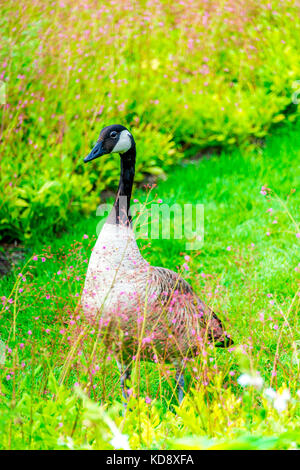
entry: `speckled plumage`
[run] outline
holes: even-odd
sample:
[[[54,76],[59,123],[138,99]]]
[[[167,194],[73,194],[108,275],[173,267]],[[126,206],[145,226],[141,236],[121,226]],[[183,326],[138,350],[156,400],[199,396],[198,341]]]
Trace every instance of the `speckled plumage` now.
[[[131,228],[110,224],[105,224],[94,248],[90,260],[82,300],[82,305],[86,315],[97,320],[103,329],[103,335],[109,347],[114,346],[117,354],[121,354],[125,362],[131,359],[136,353],[140,341],[143,359],[154,360],[158,357],[170,362],[174,362],[194,354],[201,349],[204,342],[211,341],[223,344],[226,340],[222,324],[210,308],[205,305],[193,291],[189,283],[173,271],[160,267],[151,267],[140,254]]]

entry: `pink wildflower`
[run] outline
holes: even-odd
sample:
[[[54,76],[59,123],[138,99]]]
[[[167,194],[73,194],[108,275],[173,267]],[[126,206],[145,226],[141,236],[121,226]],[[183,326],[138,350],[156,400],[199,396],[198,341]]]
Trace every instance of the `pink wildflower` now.
[[[151,338],[149,337],[145,337],[147,338],[143,338],[142,342],[143,344],[150,343],[151,342]]]

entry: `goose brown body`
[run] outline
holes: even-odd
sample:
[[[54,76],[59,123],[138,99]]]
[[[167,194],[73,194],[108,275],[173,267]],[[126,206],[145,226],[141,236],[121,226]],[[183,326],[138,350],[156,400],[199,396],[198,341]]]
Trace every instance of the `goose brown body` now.
[[[182,399],[184,383],[182,370],[178,367],[185,358],[200,353],[205,344],[212,342],[217,346],[227,346],[232,342],[225,331],[221,322],[211,309],[202,302],[189,284],[179,274],[161,267],[152,267],[142,256],[137,245],[132,227],[132,222],[129,209],[135,168],[136,150],[134,139],[127,129],[119,124],[103,128],[96,145],[84,161],[88,162],[105,154],[119,153],[121,160],[121,173],[118,191],[114,205],[100,233],[90,259],[82,297],[82,306],[86,316],[96,323],[108,348],[115,353],[121,372],[121,385],[126,398],[125,380],[129,373],[130,363],[137,353],[143,360],[171,362],[177,366],[176,380],[179,386],[179,403]]]
[[[144,360],[162,360],[175,363],[200,351],[205,343],[212,342],[219,346],[224,346],[230,343],[221,322],[211,309],[205,305],[193,290],[189,283],[178,274],[166,268],[150,266],[140,253],[131,227],[124,227],[111,224],[105,224],[94,248],[89,264],[82,300],[82,305],[86,315],[92,319],[102,331],[103,338],[108,348],[113,349],[121,361],[125,363],[130,362],[139,349]]]
[[[141,355],[144,360],[170,362],[176,364],[189,357],[197,355],[203,349],[204,345],[212,342],[219,346],[229,344],[230,339],[225,336],[223,325],[211,309],[202,302],[190,286],[181,276],[170,270],[160,267],[150,267],[146,279],[141,279],[140,285],[143,289],[141,295],[137,295],[137,301],[135,309],[123,309],[124,316],[113,331],[117,331],[119,327],[126,335],[118,346],[124,362],[128,363],[136,354],[139,344],[141,344]]]

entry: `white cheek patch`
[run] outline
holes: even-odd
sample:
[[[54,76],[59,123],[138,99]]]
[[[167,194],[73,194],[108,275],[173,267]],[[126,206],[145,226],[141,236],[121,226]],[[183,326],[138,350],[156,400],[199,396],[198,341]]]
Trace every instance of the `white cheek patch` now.
[[[129,150],[130,149],[132,144],[129,131],[125,130],[123,130],[120,135],[119,138],[118,142],[116,144],[111,153],[123,153]]]

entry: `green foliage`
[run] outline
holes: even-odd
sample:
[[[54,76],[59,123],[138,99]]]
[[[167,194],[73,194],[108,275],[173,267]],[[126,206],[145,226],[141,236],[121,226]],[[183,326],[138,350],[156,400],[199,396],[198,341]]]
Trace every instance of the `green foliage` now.
[[[0,279],[0,337],[6,346],[6,360],[0,367],[0,447],[4,449],[111,449],[116,448],[149,449],[300,449],[299,341],[298,246],[296,213],[299,205],[299,195],[295,189],[298,179],[295,163],[299,156],[300,143],[298,129],[285,129],[267,140],[265,149],[257,148],[247,153],[237,151],[179,165],[154,191],[166,204],[203,203],[205,207],[205,241],[202,250],[186,253],[185,240],[152,240],[150,247],[147,240],[138,240],[143,256],[152,264],[175,269],[185,262],[183,255],[190,254],[189,269],[184,274],[204,301],[211,306],[224,321],[235,342],[234,350],[208,349],[206,356],[187,364],[184,403],[178,408],[174,386],[174,370],[167,364],[138,363],[129,386],[132,391],[130,402],[124,416],[118,368],[101,343],[97,343],[94,327],[87,328],[79,315],[78,306],[89,256],[95,241],[95,231],[99,220],[94,217],[82,220],[59,238],[53,238],[51,233],[43,233],[43,241],[31,240],[34,244],[22,272],[16,267],[11,275]],[[249,384],[243,387],[238,381],[242,375],[249,383],[258,370],[263,385],[259,388]],[[134,194],[142,203],[157,196],[139,189]],[[260,192],[263,185],[273,190],[264,195]]]
[[[96,450],[129,449],[192,449],[227,450],[300,449],[300,398],[293,399],[287,410],[279,414],[264,397],[259,405],[255,404],[260,394],[252,395],[251,418],[248,414],[242,399],[229,391],[219,390],[217,394],[215,388],[193,390],[191,394],[185,398],[180,408],[176,407],[176,413],[169,411],[165,412],[155,401],[148,405],[144,399],[131,399],[124,417],[118,401],[109,408],[93,401],[79,389],[72,393],[63,386],[59,386],[51,380],[53,384],[49,386],[52,396],[41,400],[38,396],[24,392],[21,400],[8,406],[5,400],[0,407],[1,449],[92,449]],[[210,390],[213,394],[208,398]]]
[[[299,63],[299,8],[292,0],[263,3],[257,0],[173,2],[166,0],[151,2],[101,2],[85,1],[85,9],[72,0],[36,2],[3,0],[1,10],[0,80],[5,82],[7,103],[0,106],[0,238],[29,238],[26,264],[0,280],[0,449],[300,449],[299,336],[298,244],[300,230],[296,216],[300,198],[295,190],[300,176],[295,164],[299,160],[300,144],[298,129],[290,130],[299,113],[297,105],[292,103],[292,94],[298,95]],[[185,276],[204,300],[222,317],[235,342],[235,348],[225,350],[208,349],[207,354],[187,364],[184,402],[178,408],[174,384],[175,371],[166,364],[138,363],[130,384],[131,398],[124,414],[117,368],[92,326],[87,327],[77,308],[98,221],[92,215],[104,189],[115,189],[119,178],[119,160],[108,155],[86,166],[82,162],[103,126],[117,122],[130,127],[138,144],[136,183],[142,183],[145,174],[164,177],[167,171],[171,176],[149,195],[139,188],[134,195],[142,203],[158,196],[167,204],[201,203],[205,204],[205,240],[202,250],[186,253],[185,240],[138,240],[142,253],[150,263],[175,269],[184,263],[183,255],[191,255]],[[181,160],[209,147],[219,147],[221,154],[188,163]],[[283,131],[268,139],[265,148],[256,146],[256,141],[266,137],[273,125],[283,123]],[[182,161],[171,173],[169,167]]]
[[[45,158],[38,160],[26,155],[27,149],[19,152],[17,161],[7,153],[1,161],[1,183],[4,196],[0,206],[0,235],[18,239],[29,238],[33,232],[37,235],[42,231],[48,231],[53,232],[67,226],[70,220],[80,213],[87,214],[96,209],[96,202],[100,200],[99,196],[102,191],[115,185],[119,177],[119,160],[107,155],[92,165],[84,166],[82,158],[73,160],[64,155],[59,155],[58,150],[53,146],[53,152]],[[135,136],[139,145],[140,157],[136,167],[137,173],[135,180],[139,183],[143,178],[143,174],[163,175],[163,169],[178,160],[179,156],[175,144],[170,135],[162,135],[151,126],[147,125],[136,129]]]
[[[225,3],[221,0],[205,3],[200,0],[192,3],[162,1],[150,3],[136,2],[133,9],[131,2],[103,2],[96,7],[91,0],[82,9],[73,1],[33,3],[28,0],[18,3],[6,0],[1,5],[0,79],[6,83],[7,104],[0,108],[1,139],[0,188],[2,199],[0,206],[0,235],[23,239],[42,227],[46,231],[59,230],[77,215],[94,211],[102,189],[115,188],[118,180],[118,163],[108,156],[85,169],[82,161],[103,125],[119,122],[129,126],[137,139],[138,157],[136,181],[141,181],[145,173],[159,175],[185,155],[190,156],[203,147],[228,147],[250,143],[265,136],[273,124],[294,121],[298,115],[298,106],[292,103],[292,93],[298,93],[296,80],[300,78],[298,31],[300,27],[298,6],[291,0],[263,4],[258,0]]]

